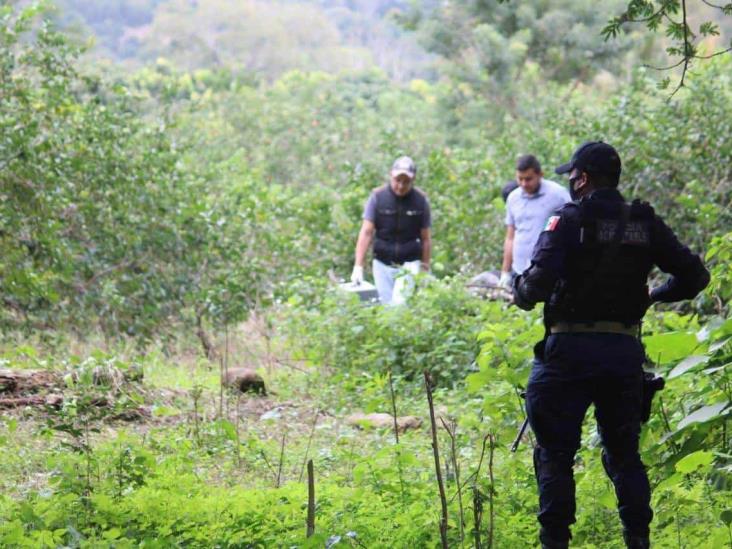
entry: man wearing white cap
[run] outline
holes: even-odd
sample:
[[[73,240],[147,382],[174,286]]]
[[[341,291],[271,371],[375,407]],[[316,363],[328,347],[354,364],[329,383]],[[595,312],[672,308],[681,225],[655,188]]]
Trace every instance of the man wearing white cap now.
[[[413,185],[416,174],[416,165],[410,157],[402,156],[395,161],[390,172],[390,182],[372,192],[364,208],[363,221],[358,237],[355,253],[355,261],[351,279],[354,284],[363,283],[366,254],[373,240],[374,246],[373,273],[380,301],[384,304],[401,304],[405,302],[413,285],[413,275],[421,271],[428,272],[431,254],[431,216],[429,203],[425,194]]]

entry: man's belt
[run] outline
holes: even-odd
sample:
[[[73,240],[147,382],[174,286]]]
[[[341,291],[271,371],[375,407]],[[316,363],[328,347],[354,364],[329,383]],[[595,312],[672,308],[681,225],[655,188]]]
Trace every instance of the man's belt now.
[[[550,333],[554,334],[563,333],[611,333],[628,335],[636,337],[639,335],[639,324],[628,325],[621,322],[613,321],[595,321],[597,322],[585,323],[557,322],[550,327]]]

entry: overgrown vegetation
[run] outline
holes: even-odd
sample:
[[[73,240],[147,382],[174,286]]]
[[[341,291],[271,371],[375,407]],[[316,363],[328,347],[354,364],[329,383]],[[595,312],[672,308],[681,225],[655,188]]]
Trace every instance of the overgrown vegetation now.
[[[463,2],[454,22],[473,26],[461,37],[485,38],[483,54],[510,53],[474,65],[459,44],[445,56],[467,62],[436,70],[439,78],[398,83],[379,69],[333,73],[279,68],[269,75],[228,62],[184,64],[174,55],[128,72],[80,67],[79,50],[43,19],[41,8],[0,7],[0,289],[2,293],[0,371],[52,373],[57,384],[35,390],[25,407],[4,400],[0,429],[0,544],[4,547],[430,547],[440,544],[440,514],[423,373],[431,372],[449,520],[447,531],[450,546],[523,547],[535,544],[536,497],[528,435],[515,455],[508,450],[524,417],[520,393],[531,367],[532,347],[543,331],[539,316],[468,294],[466,277],[499,264],[504,210],[499,192],[518,153],[533,152],[549,170],[586,138],[603,138],[618,147],[624,162],[623,192],[647,200],[694,250],[705,255],[714,279],[706,292],[690,304],[650,311],[643,332],[648,356],[668,381],[643,432],[643,453],[654,487],[653,541],[659,547],[732,547],[730,435],[732,336],[730,261],[732,257],[732,86],[729,57],[704,63],[673,98],[656,87],[653,76],[610,55],[618,47],[634,60],[643,54],[632,40],[608,50],[593,36],[605,16],[593,12],[583,40],[567,53],[560,39],[544,52],[540,35],[497,24],[520,9],[512,1],[482,21],[462,17],[481,6]],[[409,308],[364,307],[338,292],[334,282],[349,270],[363,202],[400,153],[417,159],[419,184],[433,203],[435,248],[432,274],[421,277]],[[602,469],[594,425],[589,423],[577,462],[577,491],[582,510],[573,531],[577,547],[621,547],[613,490]],[[346,419],[354,412],[394,412],[423,419],[421,428],[399,433]],[[241,365],[257,369],[267,385],[268,395],[241,394],[221,385],[220,374]],[[116,3],[106,7],[141,25],[165,19],[160,2]],[[618,67],[613,81],[605,86],[572,75],[587,48],[600,52],[588,71]],[[308,458],[315,467],[315,536],[306,536]],[[438,31],[429,18],[411,22],[424,33]],[[380,20],[394,3],[383,2],[373,16]],[[192,13],[204,8],[187,3],[179,17]],[[560,3],[557,12],[567,18],[571,3]]]

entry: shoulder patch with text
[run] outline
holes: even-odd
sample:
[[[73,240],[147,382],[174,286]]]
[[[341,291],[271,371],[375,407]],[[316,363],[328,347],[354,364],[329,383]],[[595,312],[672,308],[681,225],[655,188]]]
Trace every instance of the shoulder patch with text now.
[[[560,219],[560,216],[555,215],[548,217],[546,224],[543,229],[543,231],[554,231],[557,227],[559,223]]]

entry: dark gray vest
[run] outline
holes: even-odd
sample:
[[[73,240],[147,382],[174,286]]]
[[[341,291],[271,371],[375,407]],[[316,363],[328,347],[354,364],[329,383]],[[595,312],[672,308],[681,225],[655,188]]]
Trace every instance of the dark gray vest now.
[[[422,243],[420,237],[424,216],[428,207],[426,197],[418,190],[413,188],[404,197],[397,197],[388,184],[375,191],[376,203],[374,254],[375,258],[386,264],[398,264],[421,259],[422,253]]]

